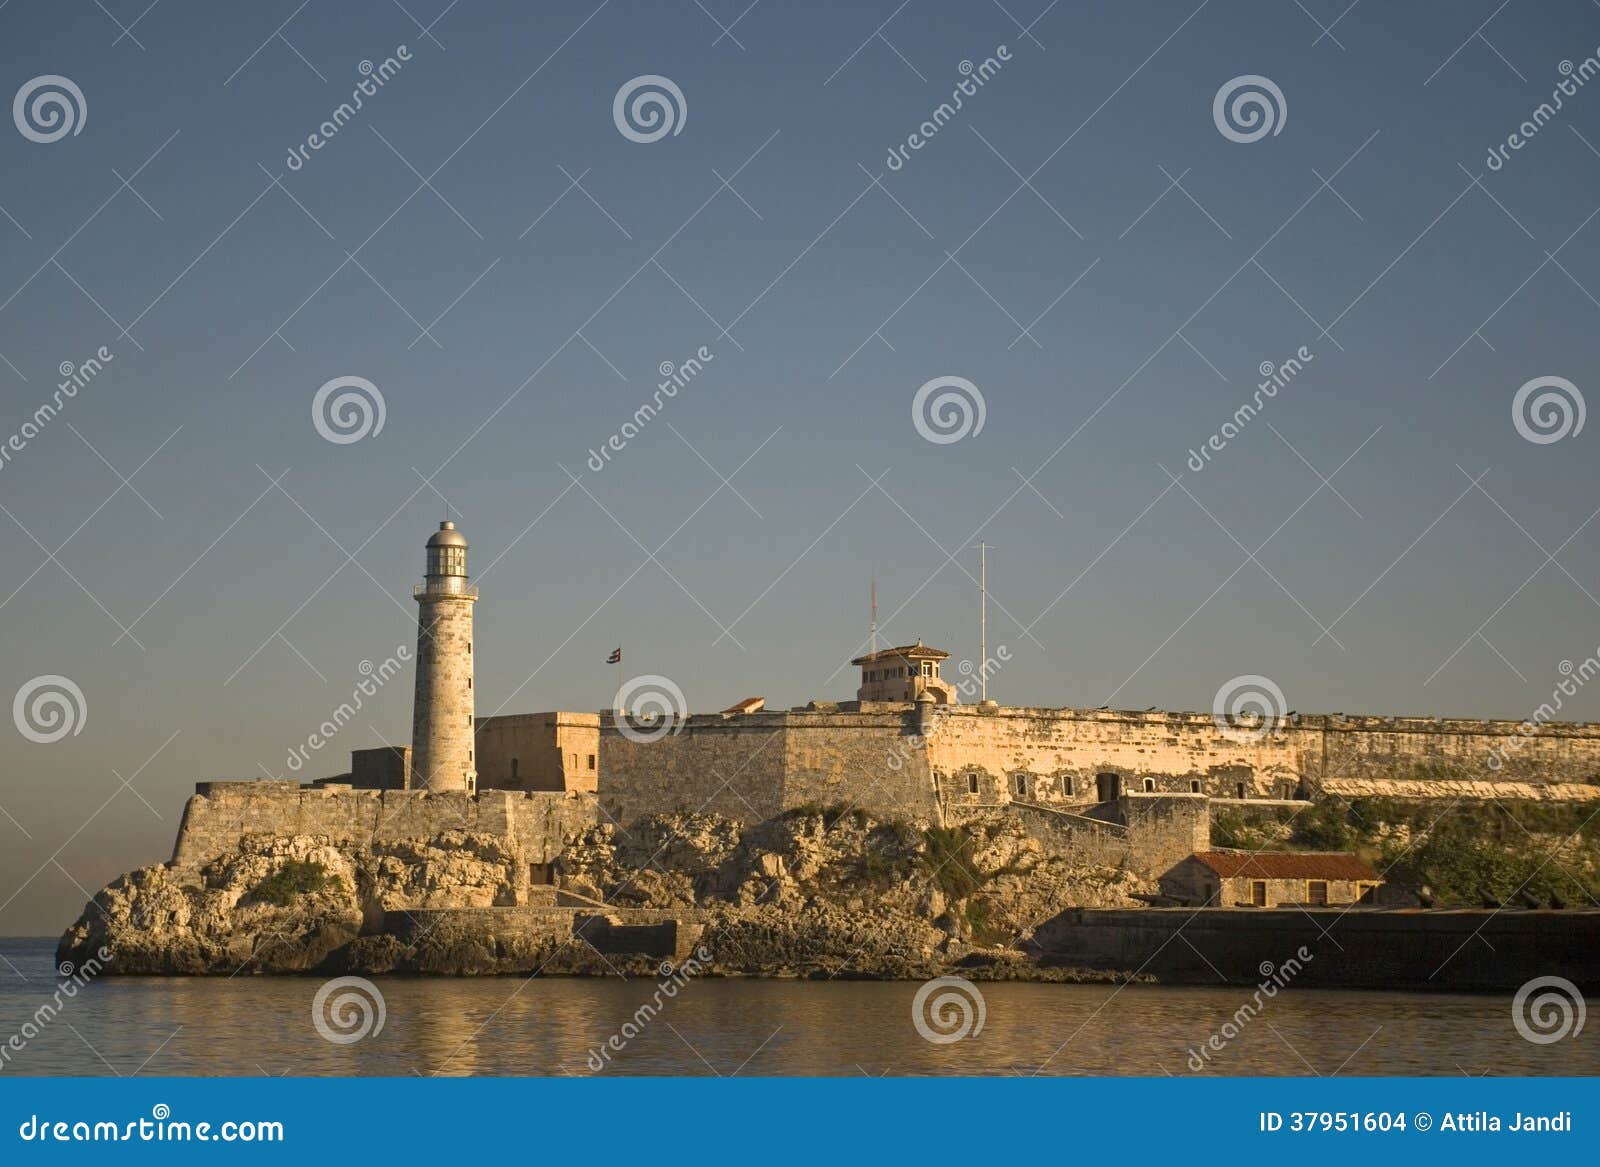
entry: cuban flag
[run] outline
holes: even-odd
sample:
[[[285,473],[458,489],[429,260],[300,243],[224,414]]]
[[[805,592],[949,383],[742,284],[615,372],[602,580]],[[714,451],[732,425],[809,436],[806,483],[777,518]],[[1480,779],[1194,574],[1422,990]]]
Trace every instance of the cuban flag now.
[[[617,664],[622,662],[622,650],[619,645],[609,656],[606,663],[611,664]]]

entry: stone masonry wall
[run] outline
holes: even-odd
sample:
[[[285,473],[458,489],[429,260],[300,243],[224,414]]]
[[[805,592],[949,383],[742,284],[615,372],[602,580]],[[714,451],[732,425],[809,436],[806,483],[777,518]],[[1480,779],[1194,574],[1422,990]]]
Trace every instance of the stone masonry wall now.
[[[939,727],[930,739],[929,760],[937,777],[979,778],[979,790],[970,798],[1015,797],[1014,776],[1021,773],[1030,779],[1028,801],[1085,806],[1104,800],[1096,779],[1101,774],[1117,775],[1121,792],[1143,791],[1148,778],[1158,793],[1188,793],[1198,781],[1198,792],[1215,797],[1236,797],[1238,782],[1245,782],[1250,795],[1261,796],[1297,787],[1304,748],[1279,733],[1255,740],[1241,734],[1239,741],[1223,734],[1208,715],[1179,714],[968,706],[940,712]],[[940,785],[962,798],[961,783]]]
[[[938,810],[928,751],[915,731],[915,719],[900,712],[885,713],[817,712],[804,711],[788,713],[782,800],[784,807],[845,805],[861,808],[879,818],[921,822],[938,821]]]
[[[588,763],[598,757],[599,715],[592,713],[550,712],[533,714],[502,715],[478,719],[476,730],[476,761],[479,789],[513,789],[527,791],[596,791],[597,770]]]
[[[615,730],[609,715],[602,716],[599,791],[605,813],[625,822],[646,814],[685,811],[718,814],[753,823],[801,806],[848,805],[884,819],[931,822],[937,814],[927,755],[913,735],[911,718],[907,714],[791,711],[736,716],[698,715],[689,718],[680,732],[649,741],[634,741]]]
[[[1519,723],[1485,720],[1318,716],[1296,717],[1257,739],[1244,732],[1222,732],[1209,714],[1056,709],[966,707],[942,711],[928,750],[932,772],[944,791],[976,801],[1017,797],[1016,775],[1026,776],[1029,802],[1090,805],[1103,799],[1096,776],[1116,774],[1122,792],[1197,792],[1220,798],[1237,798],[1241,782],[1248,798],[1299,796],[1301,776],[1314,785],[1325,779],[1405,780],[1439,784],[1490,780],[1592,785],[1600,781],[1600,724],[1545,725],[1535,736],[1515,741]],[[1421,796],[1449,797],[1457,791],[1442,786],[1431,795],[1419,786]],[[963,791],[973,774],[979,777],[978,792]],[[1574,788],[1566,795],[1583,798],[1585,791]]]
[[[677,732],[646,741],[631,740],[617,730],[609,713],[602,715],[599,734],[599,800],[606,816],[626,823],[647,814],[686,812],[716,813],[739,821],[754,822],[780,813],[785,763],[785,715],[752,714],[730,722],[716,715],[694,716]]]
[[[916,711],[908,706],[880,705],[739,715],[695,715],[680,732],[645,744],[627,740],[602,719],[600,794],[609,814],[626,820],[648,812],[705,810],[750,822],[798,805],[848,804],[886,818],[928,821],[986,806],[1027,803],[1079,812],[1125,794],[1202,795],[1218,799],[1286,799],[1311,797],[1322,782],[1373,784],[1405,797],[1458,797],[1478,783],[1520,778],[1521,787],[1547,798],[1588,798],[1600,791],[1600,725],[1552,725],[1507,751],[1501,769],[1490,769],[1492,751],[1504,750],[1519,727],[1512,722],[1329,716],[1296,717],[1258,738],[1244,730],[1222,731],[1209,714],[965,706],[939,708],[922,738]]]
[[[492,834],[509,839],[525,853],[529,862],[553,863],[568,839],[598,820],[594,796],[557,793],[488,792],[478,797],[408,791],[374,791],[332,787],[310,788],[283,781],[201,783],[186,805],[172,859],[173,865],[195,866],[235,849],[246,835],[319,835],[365,847],[377,841],[433,837],[446,830],[459,830]]]
[[[1328,716],[1307,717],[1287,732],[1319,776],[1387,779],[1570,782],[1594,782],[1600,775],[1600,724],[1547,724],[1525,739],[1516,739],[1518,724],[1504,721]]]

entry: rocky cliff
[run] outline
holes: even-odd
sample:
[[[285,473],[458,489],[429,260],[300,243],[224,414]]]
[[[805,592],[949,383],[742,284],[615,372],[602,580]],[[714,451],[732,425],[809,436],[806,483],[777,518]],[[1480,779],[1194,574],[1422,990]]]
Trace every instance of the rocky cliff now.
[[[924,977],[959,964],[971,976],[1070,978],[1069,970],[1039,968],[1027,955],[1033,926],[1069,907],[1131,907],[1156,888],[1122,869],[1079,865],[1045,851],[1014,822],[999,820],[924,831],[857,812],[805,808],[750,826],[712,815],[672,814],[592,828],[571,837],[553,867],[558,886],[531,884],[529,859],[497,836],[450,830],[430,838],[364,843],[318,835],[256,836],[202,866],[153,865],[124,875],[97,894],[60,942],[57,959],[77,961],[104,946],[113,952],[112,971],[125,974],[221,974],[327,971],[457,974],[604,974],[655,967],[663,927],[691,934],[713,955],[712,971],[730,975]]]

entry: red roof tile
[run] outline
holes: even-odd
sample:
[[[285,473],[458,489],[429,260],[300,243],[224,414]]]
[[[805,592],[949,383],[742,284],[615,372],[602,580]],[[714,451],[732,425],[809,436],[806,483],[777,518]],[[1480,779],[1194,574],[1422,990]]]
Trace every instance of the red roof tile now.
[[[1195,853],[1194,857],[1223,878],[1246,877],[1261,879],[1323,879],[1332,880],[1377,881],[1381,878],[1370,865],[1351,853],[1276,852],[1254,853],[1242,851],[1210,851]]]
[[[942,660],[947,658],[952,654],[926,646],[919,641],[917,644],[885,649],[853,659],[850,664],[859,665],[894,659],[931,659]]]

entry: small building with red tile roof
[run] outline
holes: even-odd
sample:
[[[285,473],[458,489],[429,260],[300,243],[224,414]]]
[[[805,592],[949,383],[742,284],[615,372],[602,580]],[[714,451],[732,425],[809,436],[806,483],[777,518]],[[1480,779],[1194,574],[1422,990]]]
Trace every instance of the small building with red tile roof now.
[[[1346,852],[1256,852],[1240,850],[1196,851],[1160,877],[1162,895],[1188,906],[1245,907],[1316,906],[1348,906],[1360,903],[1373,903],[1383,882],[1381,875],[1356,855]]]

